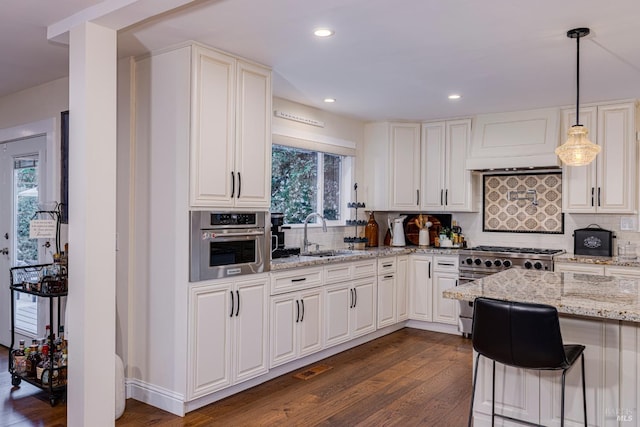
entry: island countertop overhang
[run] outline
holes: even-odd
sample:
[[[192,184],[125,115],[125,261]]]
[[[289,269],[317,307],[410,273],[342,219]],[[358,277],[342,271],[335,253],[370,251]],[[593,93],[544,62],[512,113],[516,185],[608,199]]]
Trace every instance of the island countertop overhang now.
[[[640,280],[636,279],[573,273],[545,272],[513,268],[496,274],[443,291],[443,297],[465,301],[472,301],[481,296],[509,301],[546,304],[556,307],[559,313],[597,318],[635,322],[640,323]]]

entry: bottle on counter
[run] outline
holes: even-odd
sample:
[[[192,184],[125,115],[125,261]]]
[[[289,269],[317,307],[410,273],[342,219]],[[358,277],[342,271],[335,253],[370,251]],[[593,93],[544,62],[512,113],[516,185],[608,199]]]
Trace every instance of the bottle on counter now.
[[[366,247],[378,247],[378,241],[379,227],[375,219],[373,210],[370,214],[369,220],[365,227],[365,237],[367,238]]]

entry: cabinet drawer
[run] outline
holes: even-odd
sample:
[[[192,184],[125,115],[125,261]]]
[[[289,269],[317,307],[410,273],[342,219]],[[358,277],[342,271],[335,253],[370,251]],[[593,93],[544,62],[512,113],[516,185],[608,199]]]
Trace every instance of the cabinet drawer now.
[[[346,281],[352,278],[352,272],[350,263],[342,263],[324,267],[324,283],[328,284]]]
[[[355,262],[352,267],[353,269],[353,278],[370,277],[376,275],[376,260],[366,260],[368,261]]]
[[[458,272],[458,256],[434,256],[434,271],[449,272]]]
[[[271,295],[273,295],[288,292],[295,290],[311,288],[322,285],[322,268],[314,268],[312,269],[295,269],[290,271],[282,272],[272,273],[271,278]]]
[[[378,275],[383,275],[396,272],[396,257],[388,257],[384,258],[378,259]]]

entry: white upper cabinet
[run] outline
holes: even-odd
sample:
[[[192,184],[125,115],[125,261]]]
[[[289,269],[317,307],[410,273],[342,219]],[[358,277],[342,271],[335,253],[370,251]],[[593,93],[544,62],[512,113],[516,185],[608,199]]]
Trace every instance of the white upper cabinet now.
[[[580,121],[589,131],[589,139],[601,146],[602,150],[591,164],[584,166],[563,166],[563,211],[571,213],[636,213],[637,173],[636,133],[635,129],[636,107],[634,102],[589,106],[580,109]],[[563,140],[566,139],[566,132],[575,122],[575,109],[568,108],[562,111],[563,129]]]
[[[377,122],[366,124],[365,129],[364,168],[366,200],[367,208],[375,210],[418,210],[420,201],[420,123]]]
[[[190,205],[196,207],[229,207],[268,208],[270,204],[271,136],[271,72],[267,68],[241,60],[217,51],[199,46],[192,46],[192,86],[190,192]]]
[[[391,165],[390,163],[391,181],[390,208],[394,210],[415,210],[419,209],[420,190],[420,125],[409,123],[392,123],[390,126],[390,155]]]
[[[422,161],[422,192],[421,209],[433,211],[475,211],[479,209],[475,201],[475,186],[479,183],[477,176],[465,168],[471,129],[471,119],[441,122],[424,123],[422,127],[422,141],[421,145]]]

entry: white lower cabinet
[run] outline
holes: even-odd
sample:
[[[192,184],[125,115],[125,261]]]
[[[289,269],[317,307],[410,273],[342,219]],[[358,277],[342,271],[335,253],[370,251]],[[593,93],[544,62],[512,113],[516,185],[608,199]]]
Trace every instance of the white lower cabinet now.
[[[412,254],[409,258],[409,319],[456,325],[458,324],[459,306],[458,301],[442,297],[442,291],[457,286],[458,282],[458,255],[436,255]]]
[[[409,257],[409,318],[411,319],[431,322],[433,318],[432,300],[433,286],[432,271],[433,255],[414,254]]]
[[[402,256],[381,258],[378,261],[378,278],[377,301],[377,327],[380,328],[386,327],[408,319],[408,288],[407,277],[409,265],[409,258],[406,254]]]
[[[408,301],[409,295],[408,273],[409,271],[409,256],[407,255],[397,256],[396,275],[396,304],[397,322],[406,321],[409,317]]]
[[[271,328],[270,367],[274,367],[318,351],[322,349],[322,288],[315,288],[308,290],[290,293],[271,297]]]
[[[324,287],[324,318],[325,330],[324,339],[325,347],[329,347],[349,340],[376,330],[376,277],[368,277],[344,283]]]
[[[191,287],[189,291],[188,380],[188,401],[197,398],[226,387],[258,376],[267,372],[268,344],[268,318],[267,305],[268,275],[259,275],[247,280],[229,281],[213,281]]]
[[[458,256],[452,256],[434,255],[433,268],[433,322],[458,325],[459,305],[457,300],[450,299],[442,297],[442,292],[446,289],[452,288],[458,285]]]

